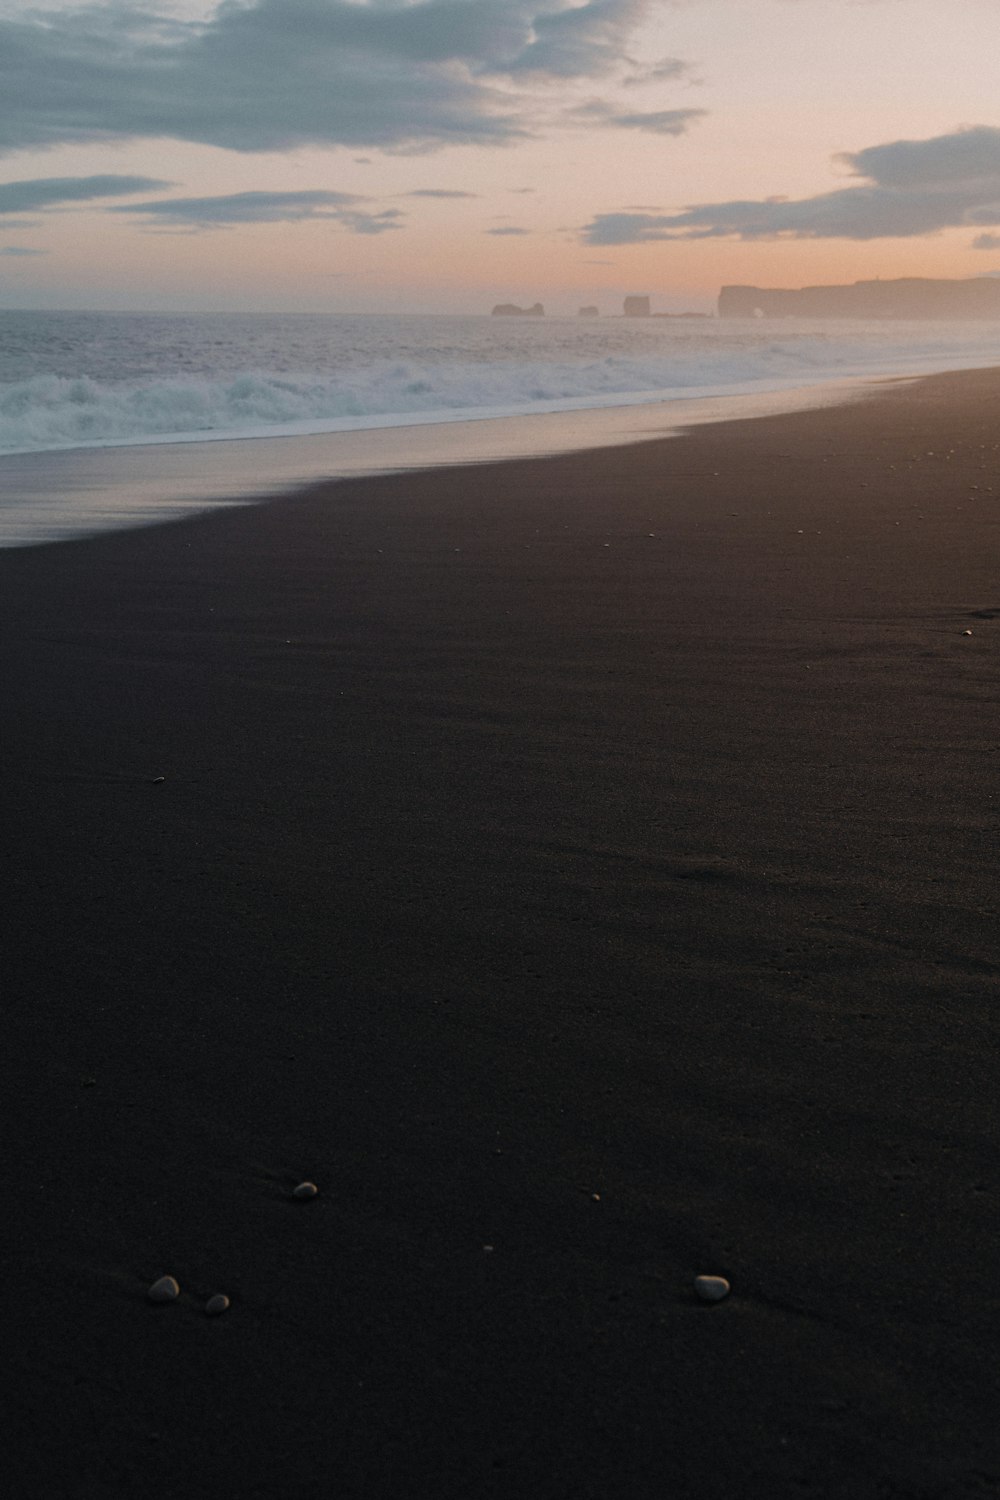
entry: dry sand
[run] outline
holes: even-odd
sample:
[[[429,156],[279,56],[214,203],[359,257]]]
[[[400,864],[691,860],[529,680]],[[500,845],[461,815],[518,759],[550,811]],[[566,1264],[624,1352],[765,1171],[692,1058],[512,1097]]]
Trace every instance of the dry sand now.
[[[0,555],[3,873],[5,1494],[14,1497],[523,1497],[546,1500],[988,1496],[998,1487],[996,1146],[998,677],[1000,654],[1000,373],[972,371],[893,388],[857,405],[699,429],[685,438],[570,456],[340,484],[168,526]],[[697,1274],[727,1277],[732,1293],[714,1306],[694,1295]],[[145,1294],[161,1275],[177,1277],[181,1297],[158,1307]],[[204,1316],[214,1294],[232,1299],[223,1317]]]

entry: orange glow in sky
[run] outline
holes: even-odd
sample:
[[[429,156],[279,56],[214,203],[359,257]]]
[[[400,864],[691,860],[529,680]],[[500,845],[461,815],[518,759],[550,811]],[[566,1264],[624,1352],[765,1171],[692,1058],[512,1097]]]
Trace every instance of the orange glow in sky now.
[[[723,282],[795,285],[906,275],[968,277],[1000,270],[1000,114],[996,86],[1000,9],[994,0],[474,0],[311,0],[250,0],[221,8],[194,0],[113,1],[103,12],[63,1],[43,22],[25,6],[0,0],[0,305],[26,307],[223,308],[485,312],[495,300],[543,301],[550,312],[574,313],[584,301],[617,313],[627,292],[650,293],[657,310],[710,309]],[[90,78],[87,56],[102,60]]]

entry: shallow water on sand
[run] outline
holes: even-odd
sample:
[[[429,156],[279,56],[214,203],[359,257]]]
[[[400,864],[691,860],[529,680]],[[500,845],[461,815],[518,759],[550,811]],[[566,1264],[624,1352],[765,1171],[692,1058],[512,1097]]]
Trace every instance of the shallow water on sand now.
[[[436,421],[342,433],[134,445],[0,456],[0,547],[17,547],[164,522],[220,505],[247,504],[318,481],[484,462],[628,444],[677,434],[688,427],[708,422],[758,416],[860,398],[878,386],[836,382],[809,388],[525,416],[444,423]]]

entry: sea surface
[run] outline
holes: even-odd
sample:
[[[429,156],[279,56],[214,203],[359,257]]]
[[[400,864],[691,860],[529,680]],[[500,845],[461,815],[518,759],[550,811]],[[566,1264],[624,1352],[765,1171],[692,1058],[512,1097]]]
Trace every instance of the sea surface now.
[[[316,478],[633,440],[689,421],[801,405],[807,394],[875,378],[996,364],[1000,358],[1000,324],[698,320],[228,314],[163,314],[0,311],[0,545],[17,545],[164,519],[188,509],[275,492]]]

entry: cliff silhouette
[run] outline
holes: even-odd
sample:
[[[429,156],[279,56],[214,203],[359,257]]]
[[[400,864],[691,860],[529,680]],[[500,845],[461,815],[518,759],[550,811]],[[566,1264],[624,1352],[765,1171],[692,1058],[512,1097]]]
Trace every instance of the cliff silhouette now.
[[[849,285],[812,286],[799,289],[772,289],[741,285],[724,286],[719,294],[718,311],[719,317],[906,319],[1000,319],[1000,278],[981,277],[964,280],[941,280],[909,278],[855,282]]]

